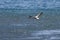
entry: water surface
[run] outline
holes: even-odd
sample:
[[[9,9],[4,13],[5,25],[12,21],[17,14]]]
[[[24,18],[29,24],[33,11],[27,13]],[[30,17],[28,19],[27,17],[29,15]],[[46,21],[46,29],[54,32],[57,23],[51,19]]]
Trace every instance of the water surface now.
[[[59,13],[60,10],[0,10],[0,39],[3,40],[60,40],[60,11]],[[43,12],[43,14],[40,18],[39,20],[33,19],[29,19],[28,16],[31,15],[33,16],[39,13],[39,12]]]

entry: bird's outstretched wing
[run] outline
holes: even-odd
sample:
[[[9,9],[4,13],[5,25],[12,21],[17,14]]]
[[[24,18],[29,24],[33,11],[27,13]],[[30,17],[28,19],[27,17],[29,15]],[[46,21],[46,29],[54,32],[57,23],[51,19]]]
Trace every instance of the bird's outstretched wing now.
[[[39,17],[44,13],[42,12],[38,14],[37,13],[36,17]]]

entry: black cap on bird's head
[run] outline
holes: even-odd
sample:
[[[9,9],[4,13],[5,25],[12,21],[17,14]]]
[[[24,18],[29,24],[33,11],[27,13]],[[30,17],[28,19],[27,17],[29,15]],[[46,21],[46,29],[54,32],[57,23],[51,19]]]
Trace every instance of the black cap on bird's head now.
[[[29,16],[29,18],[32,18],[32,16]]]

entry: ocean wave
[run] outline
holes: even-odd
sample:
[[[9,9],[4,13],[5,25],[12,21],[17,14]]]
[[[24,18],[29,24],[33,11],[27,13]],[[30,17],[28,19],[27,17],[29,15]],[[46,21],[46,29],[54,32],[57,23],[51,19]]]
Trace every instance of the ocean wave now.
[[[60,37],[52,37],[49,39],[53,40],[57,40],[60,39]]]
[[[20,39],[26,40],[24,39],[29,40],[27,39],[34,40],[36,39],[39,40],[37,39],[42,40],[59,40],[60,38],[59,34],[60,36],[60,30],[43,30],[41,31],[34,31],[30,34],[33,36],[29,37],[22,38]]]
[[[34,36],[45,35],[49,35],[60,34],[60,30],[44,30],[40,31],[35,31],[31,34]]]
[[[20,23],[22,24],[18,23],[20,24],[9,24],[12,26],[25,26],[23,27],[28,26],[32,24],[27,23],[29,24],[25,23]],[[34,25],[33,23],[32,25]]]
[[[25,27],[30,26],[37,26],[39,25],[28,23],[20,23],[18,24],[10,24],[10,26],[25,26],[23,27],[27,26]]]
[[[13,26],[26,26],[28,24],[10,24]]]

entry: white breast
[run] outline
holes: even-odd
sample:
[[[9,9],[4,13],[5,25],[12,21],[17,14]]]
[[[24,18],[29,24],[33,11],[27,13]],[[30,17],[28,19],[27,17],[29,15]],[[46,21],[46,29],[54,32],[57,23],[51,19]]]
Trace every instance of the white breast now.
[[[38,16],[35,16],[36,19],[39,19]]]

